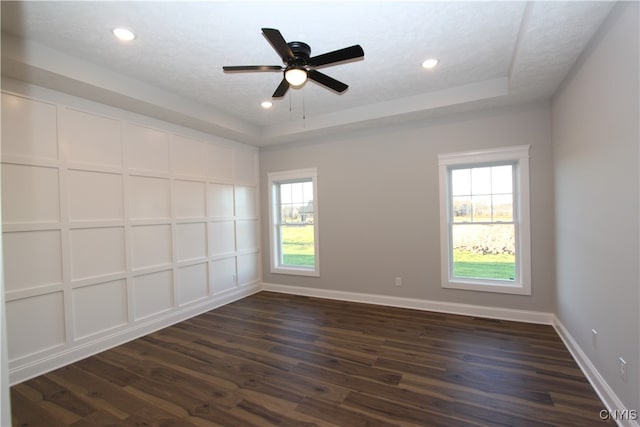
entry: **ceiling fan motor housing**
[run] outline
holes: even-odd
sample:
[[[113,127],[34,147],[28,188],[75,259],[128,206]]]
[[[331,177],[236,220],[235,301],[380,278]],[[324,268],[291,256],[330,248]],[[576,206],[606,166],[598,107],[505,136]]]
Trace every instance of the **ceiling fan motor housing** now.
[[[308,59],[310,58],[311,50],[310,46],[303,42],[294,41],[287,43],[294,55],[294,58],[286,57],[282,60],[287,63],[289,68],[293,67],[298,68],[304,68],[307,64]]]
[[[309,45],[303,42],[293,41],[286,44],[290,47],[296,58],[302,58],[307,59],[310,57],[311,49]]]

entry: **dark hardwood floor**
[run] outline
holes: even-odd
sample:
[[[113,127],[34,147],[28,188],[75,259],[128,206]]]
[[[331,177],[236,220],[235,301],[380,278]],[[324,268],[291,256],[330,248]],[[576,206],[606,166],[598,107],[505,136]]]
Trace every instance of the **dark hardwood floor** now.
[[[262,292],[13,387],[11,391],[14,426],[344,426],[575,426],[608,425],[597,416],[604,407],[551,326],[526,324]]]

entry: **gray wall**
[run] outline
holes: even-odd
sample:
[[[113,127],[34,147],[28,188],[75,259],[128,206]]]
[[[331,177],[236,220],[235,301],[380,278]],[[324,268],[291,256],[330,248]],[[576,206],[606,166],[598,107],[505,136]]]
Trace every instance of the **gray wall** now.
[[[0,242],[0,426],[11,425],[10,393],[8,377],[8,351],[7,347],[4,294],[4,283],[3,252],[2,242]],[[2,231],[1,210],[0,208],[0,234]],[[0,148],[2,144],[0,137]],[[0,125],[1,130],[1,122]],[[1,177],[0,180],[1,185]]]
[[[10,394],[8,368],[8,355],[6,335],[6,326],[4,304],[4,286],[3,251],[2,242],[0,242],[0,426],[9,426],[11,422]],[[0,232],[2,231],[1,220],[1,212],[0,215]]]
[[[557,315],[603,377],[629,409],[640,408],[639,343],[639,207],[639,160],[638,139],[639,133],[638,2],[617,5],[589,49],[576,65],[562,88],[554,98],[552,107],[554,155],[557,257]],[[629,378],[626,383],[620,379],[618,359],[621,355],[628,363]],[[598,330],[596,343],[592,338],[591,328]]]
[[[550,107],[546,104],[537,104],[509,110],[488,111],[418,124],[344,134],[311,142],[261,149],[260,159],[263,230],[262,242],[269,242],[267,176],[268,172],[311,167],[318,167],[318,197],[320,221],[320,278],[314,278],[273,274],[269,272],[269,247],[263,244],[263,280],[269,283],[390,296],[550,312],[554,312],[553,206]],[[443,153],[524,144],[531,144],[532,296],[523,296],[445,289],[441,288],[440,270],[438,154]],[[394,287],[395,276],[402,276],[402,287]]]

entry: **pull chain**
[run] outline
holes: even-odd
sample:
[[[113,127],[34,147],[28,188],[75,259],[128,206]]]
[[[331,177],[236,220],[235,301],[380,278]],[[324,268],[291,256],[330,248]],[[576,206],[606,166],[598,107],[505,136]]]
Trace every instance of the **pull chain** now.
[[[303,128],[306,128],[306,121],[305,102],[305,92],[303,87],[302,92],[302,114],[303,124]]]

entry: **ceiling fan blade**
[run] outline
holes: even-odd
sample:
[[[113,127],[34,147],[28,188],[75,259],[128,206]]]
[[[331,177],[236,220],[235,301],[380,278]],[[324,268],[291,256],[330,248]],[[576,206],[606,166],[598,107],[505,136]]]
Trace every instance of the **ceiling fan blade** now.
[[[281,71],[283,67],[279,66],[274,66],[259,65],[255,66],[223,66],[223,70],[226,72],[240,72],[261,71]]]
[[[349,86],[331,77],[316,70],[309,70],[307,74],[309,79],[313,80],[337,92],[341,93],[345,91]]]
[[[280,98],[284,96],[288,90],[290,86],[288,82],[284,77],[281,82],[275,91],[272,96],[274,98]]]
[[[308,64],[312,66],[320,66],[362,57],[364,56],[364,51],[360,45],[355,45],[349,47],[330,52],[313,57],[309,59]]]
[[[279,30],[275,29],[267,28],[262,28],[263,33],[273,47],[283,60],[285,63],[287,58],[293,58],[294,54],[283,37]]]

